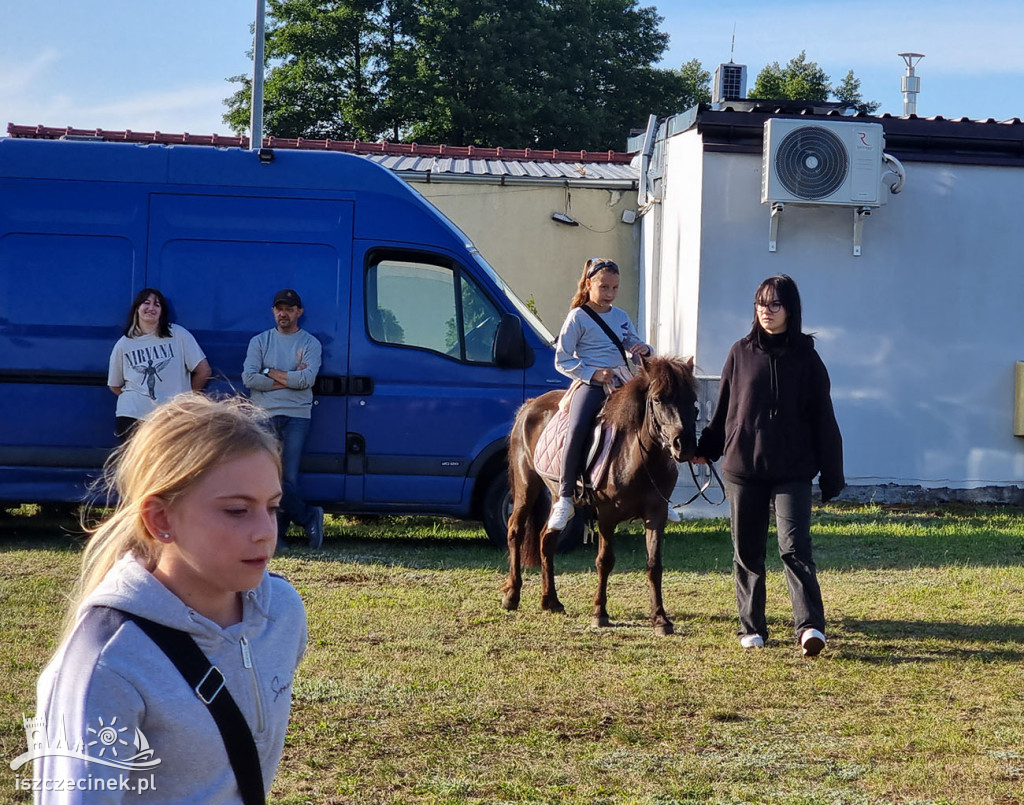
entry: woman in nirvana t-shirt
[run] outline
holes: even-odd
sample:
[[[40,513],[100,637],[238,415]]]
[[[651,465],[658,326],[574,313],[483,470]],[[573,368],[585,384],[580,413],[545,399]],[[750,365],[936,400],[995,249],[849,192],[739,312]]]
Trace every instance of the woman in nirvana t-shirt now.
[[[161,403],[180,393],[202,389],[211,375],[209,363],[195,339],[183,326],[170,324],[167,300],[159,290],[145,287],[137,295],[132,304],[123,336],[116,343],[111,354],[108,373],[108,386],[117,397],[115,435],[123,442],[140,420],[144,419]]]

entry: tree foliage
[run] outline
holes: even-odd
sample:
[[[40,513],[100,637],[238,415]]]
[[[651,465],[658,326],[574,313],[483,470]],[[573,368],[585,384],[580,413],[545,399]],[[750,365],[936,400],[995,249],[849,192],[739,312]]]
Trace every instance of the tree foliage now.
[[[813,101],[826,101],[831,90],[829,77],[817,63],[806,59],[806,51],[802,51],[788,62],[785,68],[781,68],[778,62],[774,62],[763,69],[758,75],[749,96],[755,98],[787,99]]]
[[[269,0],[265,49],[268,62],[278,62],[264,74],[264,132],[275,136],[350,139],[375,139],[381,132],[398,132],[405,121],[395,111],[411,101],[407,94],[416,67],[412,59],[413,14],[411,1],[393,0],[381,3],[370,0]],[[247,129],[250,115],[251,79],[243,75],[230,79],[243,85],[225,101],[229,109],[223,119],[239,134]]]
[[[778,99],[786,98],[785,89],[785,77],[784,72],[777,61],[764,67],[757,76],[753,87],[748,93],[748,97],[753,98]]]
[[[750,98],[779,99],[818,102],[827,101],[830,95],[837,101],[860,112],[873,113],[881,106],[878,102],[864,101],[860,92],[860,82],[851,69],[841,83],[834,87],[830,83],[830,78],[816,62],[807,60],[806,51],[801,51],[799,55],[791,59],[783,69],[776,61],[763,68],[757,77],[753,88],[749,93]]]
[[[832,89],[832,93],[836,100],[857,111],[867,114],[873,114],[880,106],[880,102],[870,101],[864,101],[860,91],[861,81],[854,76],[853,70],[850,70],[840,84]]]
[[[712,77],[711,73],[703,68],[700,61],[695,58],[682,65],[679,73],[683,80],[686,97],[689,102],[686,106],[691,106],[699,103],[706,104],[711,103],[711,83]]]
[[[456,145],[596,149],[621,147],[631,127],[643,127],[649,114],[670,114],[705,99],[710,78],[695,60],[674,71],[655,67],[669,43],[655,9],[640,7],[636,0],[390,0],[269,0],[266,46],[269,67],[265,76],[264,129],[267,134],[290,137],[441,142]],[[251,80],[238,75],[239,90],[227,100],[226,122],[238,133],[248,130]]]

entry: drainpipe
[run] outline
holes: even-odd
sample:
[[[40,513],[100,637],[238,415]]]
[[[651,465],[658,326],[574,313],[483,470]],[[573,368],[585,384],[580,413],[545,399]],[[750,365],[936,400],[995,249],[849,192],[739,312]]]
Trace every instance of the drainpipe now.
[[[658,300],[660,292],[661,264],[661,210],[653,191],[649,173],[657,136],[658,124],[656,115],[649,115],[641,156],[638,196],[638,205],[641,218],[642,233],[640,271],[640,298],[642,302],[639,312],[638,328],[654,351],[658,353],[658,334],[660,321]],[[650,265],[646,261],[647,242],[651,242]]]
[[[649,188],[647,175],[654,146],[658,117],[650,114],[645,134],[640,166],[640,181],[638,195],[638,207],[642,210],[648,204]]]

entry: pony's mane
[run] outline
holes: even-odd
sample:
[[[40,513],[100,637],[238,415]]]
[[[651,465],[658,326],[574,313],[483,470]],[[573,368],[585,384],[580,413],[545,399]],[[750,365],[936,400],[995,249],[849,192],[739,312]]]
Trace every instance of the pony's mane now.
[[[694,392],[696,385],[692,371],[683,359],[674,357],[657,357],[649,359],[646,363],[646,369],[627,383],[608,399],[603,410],[603,419],[621,430],[634,431],[642,427],[645,415],[647,396],[652,385],[667,390],[669,396],[675,398],[681,390],[679,386],[684,385]]]

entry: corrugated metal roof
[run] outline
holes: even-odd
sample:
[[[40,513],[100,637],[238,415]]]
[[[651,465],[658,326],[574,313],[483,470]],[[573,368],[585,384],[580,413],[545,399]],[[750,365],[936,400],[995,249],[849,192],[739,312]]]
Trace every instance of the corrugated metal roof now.
[[[447,179],[475,178],[480,179],[490,178],[495,181],[524,179],[559,182],[570,181],[574,183],[593,184],[612,182],[635,182],[638,177],[638,169],[628,163],[586,163],[570,161],[535,161],[526,159],[441,158],[433,156],[399,156],[367,153],[367,157],[395,172],[410,177],[417,176],[425,181],[443,181]]]

